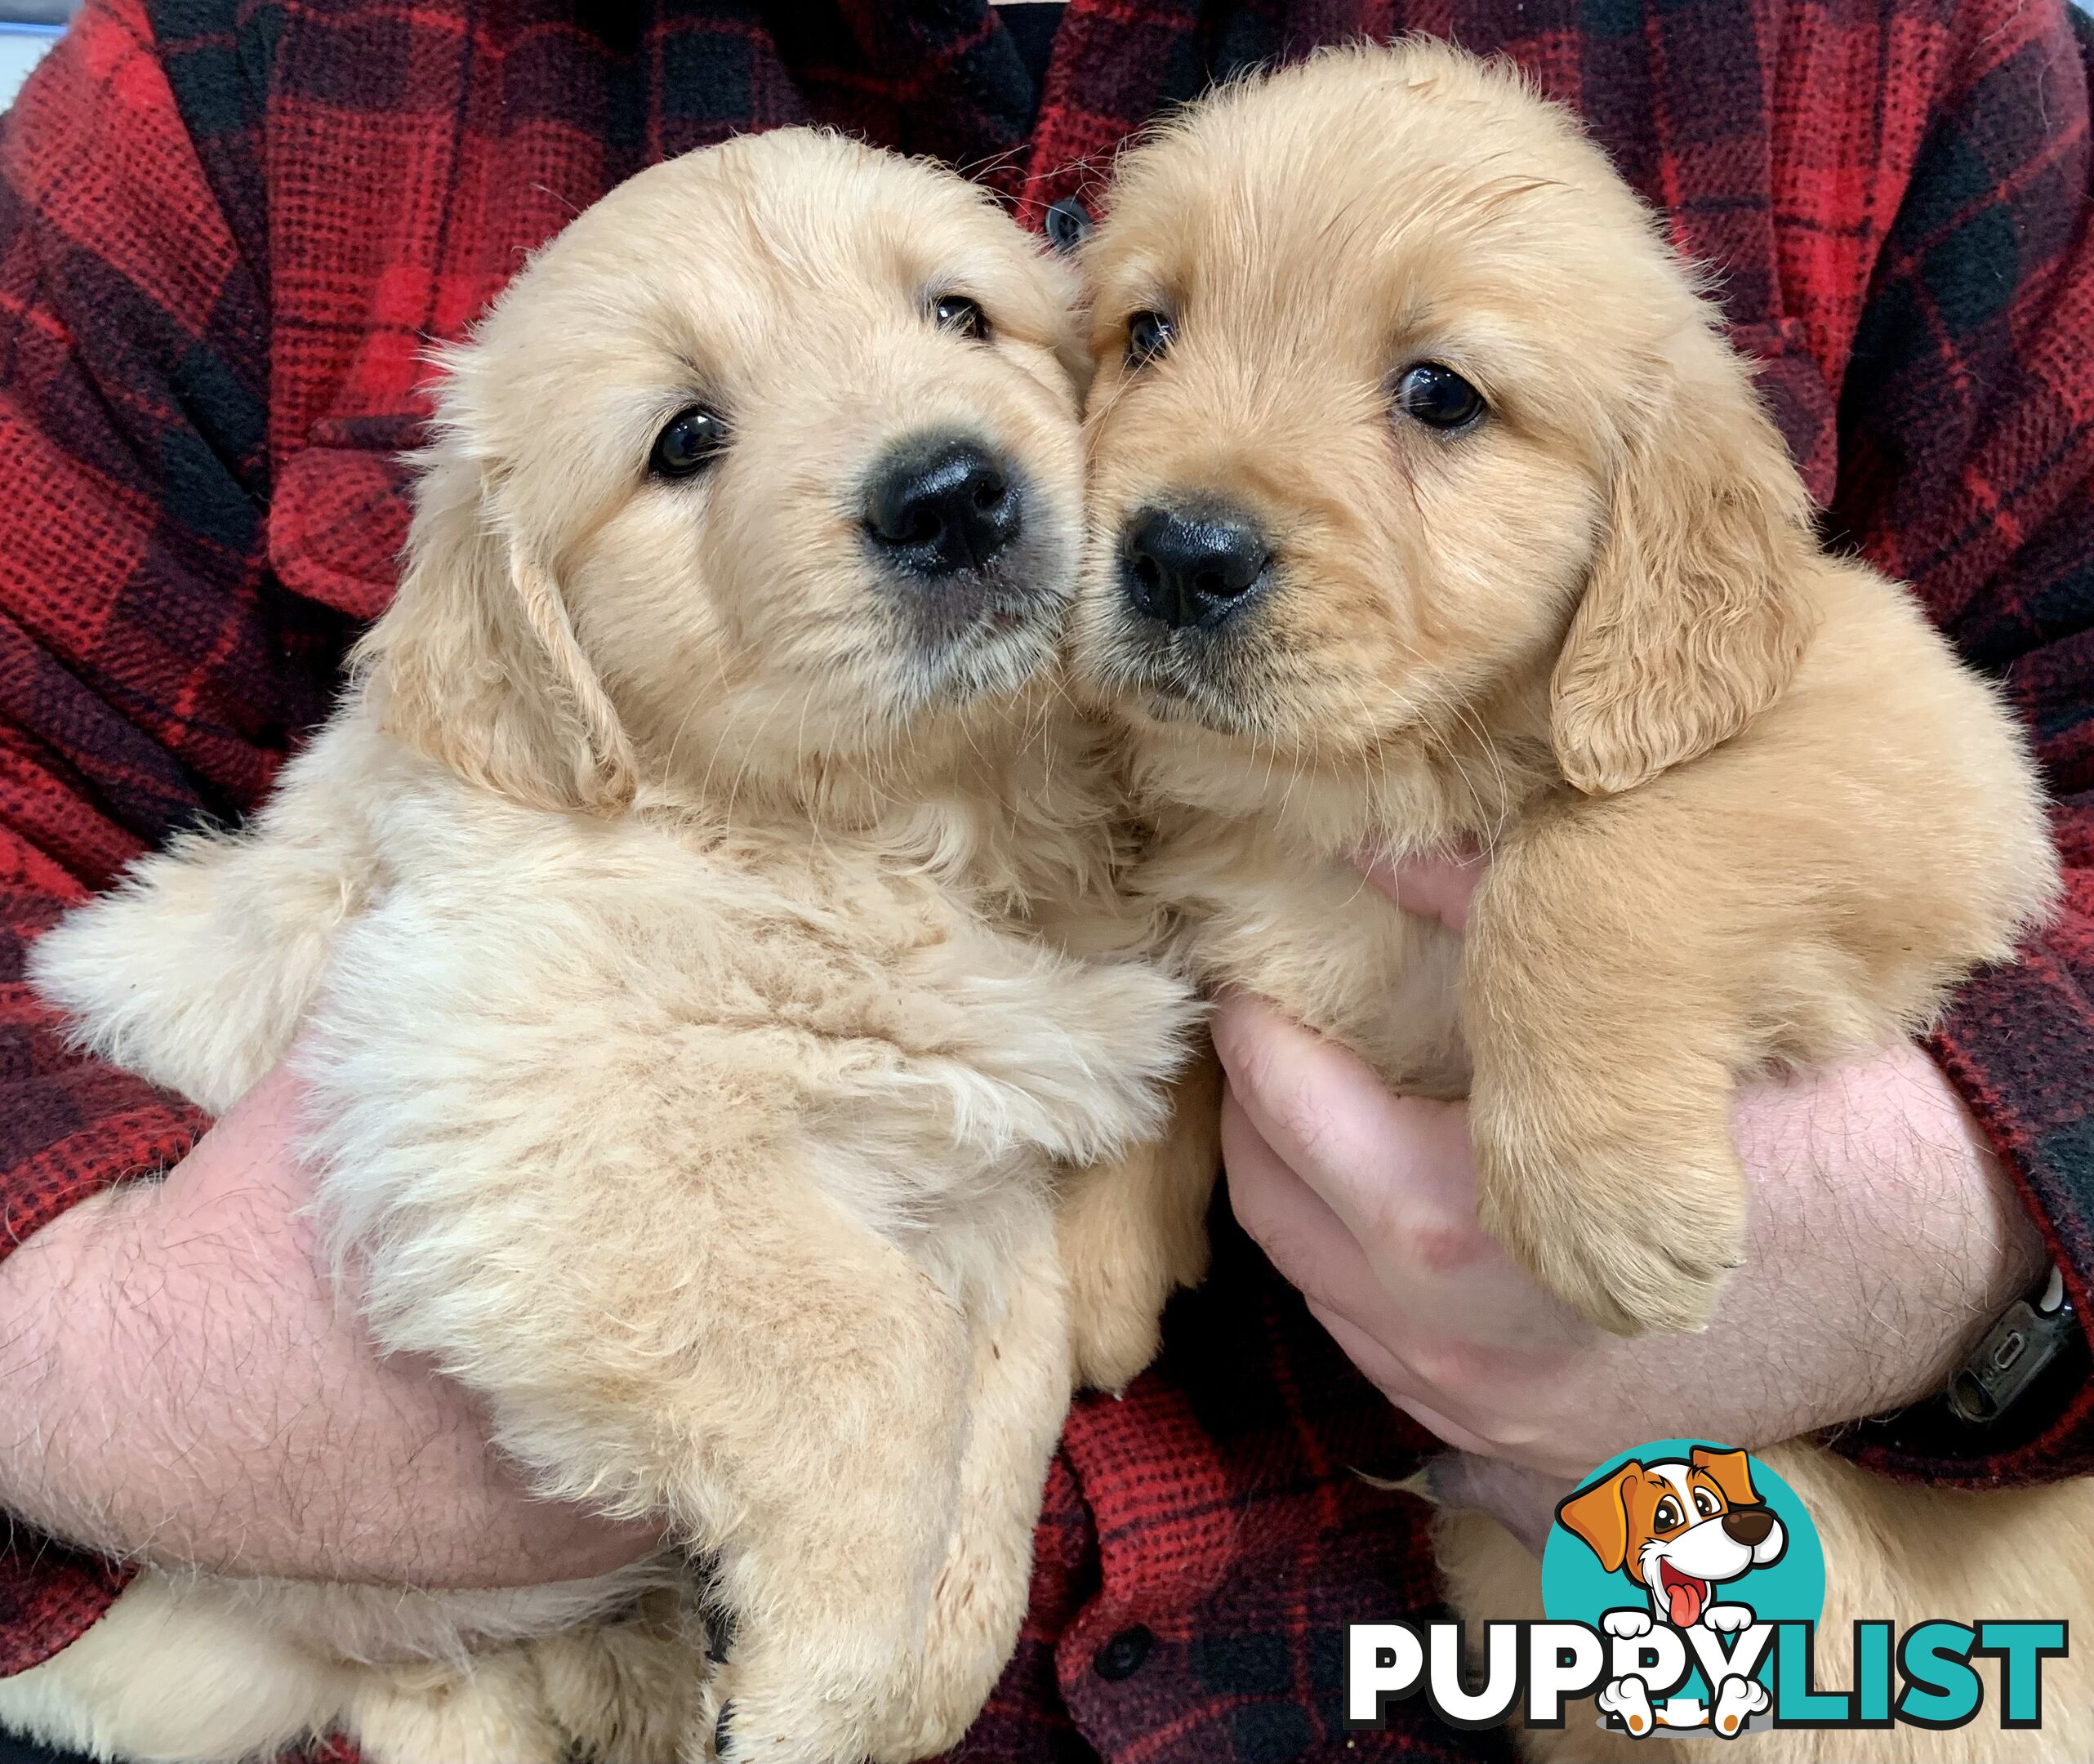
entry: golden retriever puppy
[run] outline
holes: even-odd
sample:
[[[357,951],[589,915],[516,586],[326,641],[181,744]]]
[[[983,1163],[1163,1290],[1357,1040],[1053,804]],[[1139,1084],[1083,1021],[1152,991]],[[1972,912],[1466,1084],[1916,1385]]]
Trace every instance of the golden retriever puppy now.
[[[1342,56],[1222,94],[1123,163],[1109,228],[1096,241],[1091,566],[1077,621],[1083,672],[1126,713],[1143,786],[1165,827],[1151,885],[1188,913],[1185,947],[1198,971],[1259,990],[1351,1044],[1406,1089],[1472,1096],[1484,1221],[1536,1273],[1595,1321],[1620,1332],[1700,1325],[1740,1246],[1744,1197],[1728,1125],[1734,1078],[1776,1058],[1816,1062],[1910,1033],[1972,964],[2006,956],[2056,886],[2034,773],[2012,722],[1893,584],[1816,547],[1804,490],[1738,359],[1635,198],[1570,121],[1501,75],[1423,45]],[[1362,893],[1345,853],[1371,841],[1412,853],[1469,837],[1493,851],[1465,947]]]
[[[307,1085],[320,1215],[381,1346],[429,1356],[487,1400],[498,1441],[552,1494],[664,1520],[677,1552],[621,1576],[510,1593],[400,1593],[148,1572],[82,1642],[0,1688],[0,1722],[104,1757],[231,1759],[341,1726],[373,1761],[745,1757],[826,1764],[936,1753],[965,1731],[1013,1647],[1028,1584],[1031,1531],[1072,1372],[1145,1350],[1168,1272],[1156,1256],[1075,1274],[1072,1319],[1055,1247],[1058,1192],[1080,1218],[1112,1156],[1155,1134],[1194,1007],[1189,990],[1139,960],[1116,902],[1116,804],[1098,739],[1053,677],[1080,549],[1080,452],[1066,272],[960,178],[813,131],[749,137],[644,172],[579,218],[535,259],[446,366],[399,599],[362,645],[355,686],[247,831],[180,842],[38,946],[36,980],[100,1053],[216,1109],[289,1053]],[[675,1591],[690,1559],[733,1643],[715,1676]]]
[[[1740,1250],[1745,1194],[1728,1126],[1734,1084],[1773,1062],[1821,1062],[1911,1033],[1972,964],[2007,956],[2057,886],[2036,777],[2014,724],[1893,583],[1817,546],[1804,491],[1718,320],[1644,209],[1574,122],[1501,69],[1416,42],[1336,53],[1212,96],[1123,158],[1107,220],[1085,252],[1093,302],[1089,558],[1075,624],[1078,676],[1125,722],[1139,808],[1156,833],[1137,884],[1175,918],[1175,951],[1201,982],[1251,989],[1357,1052],[1397,1089],[1470,1100],[1483,1220],[1540,1279],[1611,1330],[1699,1325]],[[1844,1615],[2094,1614],[2094,1485],[1971,1497],[1890,1486],[1802,1444],[1771,1454],[1818,1517],[1833,1592],[1821,1633],[1844,1641]],[[1785,1735],[1755,1742],[1770,1758],[2083,1757],[2094,1752],[2093,1680],[2061,1661],[2043,1734]],[[1471,840],[1493,854],[1463,942],[1362,887],[1352,859],[1364,848],[1423,853]],[[1466,1615],[1539,1618],[1539,1568],[1506,1535],[1478,1519],[1446,1530],[1441,1560]],[[1576,1717],[1564,1733],[1530,1736],[1538,1755],[1589,1757],[1601,1739]]]

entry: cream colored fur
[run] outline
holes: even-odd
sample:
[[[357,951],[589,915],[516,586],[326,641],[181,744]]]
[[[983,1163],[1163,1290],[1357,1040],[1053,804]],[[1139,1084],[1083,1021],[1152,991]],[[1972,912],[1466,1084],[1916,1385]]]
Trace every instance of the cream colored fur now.
[[[413,1596],[391,1589],[145,1571],[86,1635],[43,1665],[5,1682],[7,1724],[17,1731],[100,1758],[268,1758],[298,1736],[348,1731],[373,1758],[562,1760],[572,1748],[604,1761],[671,1757],[705,1697],[703,1623],[675,1590],[657,1595],[626,1618],[596,1621],[662,1576],[660,1568],[613,1585],[534,1589],[527,1593]],[[431,1621],[466,1626],[440,1636],[412,1630]],[[512,1626],[540,1640],[504,1643]],[[558,1629],[564,1597],[574,1625]]]
[[[1175,1218],[1212,1176],[1153,1147],[1196,1012],[1187,988],[1136,959],[1148,933],[1118,902],[1117,800],[1098,729],[1073,714],[1051,670],[1075,577],[1081,488],[1063,273],[958,178],[799,130],[743,140],[644,172],[581,217],[537,258],[448,366],[399,599],[364,644],[355,688],[247,832],[180,841],[38,945],[34,974],[95,1050],[217,1110],[288,1053],[305,1079],[327,1238],[382,1347],[426,1355],[488,1401],[497,1440],[546,1493],[666,1521],[733,1641],[716,1672],[681,1598],[682,1555],[595,1584],[487,1595],[246,1584],[149,1570],[82,1641],[0,1688],[0,1722],[110,1758],[234,1758],[339,1726],[376,1763],[712,1757],[716,1714],[732,1707],[725,1757],[829,1764],[936,1753],[972,1721],[1017,1637],[1040,1492],[1073,1375],[1122,1382],[1147,1357],[1163,1294],[1199,1271],[1197,1233],[1145,1231],[1130,1203]],[[910,583],[875,566],[862,526],[864,482],[894,443],[957,431],[1000,453],[1025,498],[1025,536],[927,636]],[[701,476],[664,482],[646,469],[655,434],[691,403],[724,413],[731,444]],[[941,330],[930,310],[947,292],[980,303],[987,339]]]
[[[1178,924],[1176,952],[1201,983],[1252,991],[1357,1051],[1398,1089],[1470,1098],[1483,1221],[1544,1281],[1610,1329],[1698,1327],[1740,1250],[1745,1191],[1727,1125],[1734,1085],[1769,1064],[1824,1062],[1918,1031],[1975,964],[2007,957],[2056,890],[2038,777],[1994,689],[1964,669],[1899,586],[1817,546],[1800,483],[1717,321],[1638,203],[1576,126],[1503,69],[1418,42],[1330,54],[1210,97],[1122,160],[1108,219],[1092,243],[1091,560],[1076,622],[1079,675],[1127,724],[1140,807],[1156,830],[1138,884]],[[1799,1442],[1773,1451],[1827,1534],[1833,1646],[1846,1615],[2062,1617],[2094,1633],[2094,1482],[1967,1496],[1887,1484]],[[1136,612],[1121,581],[1122,531],[1143,509],[1220,505],[1259,527],[1272,553],[1267,580],[1216,630],[1168,633]],[[1764,1735],[1750,1743],[1762,1760],[2085,1760],[2094,1689],[2084,1650],[2051,1668],[2044,1731]],[[1363,887],[1353,861],[1362,849],[1422,854],[1470,840],[1492,854],[1464,943]],[[1459,1612],[1472,1619],[1540,1616],[1532,1559],[1472,1515],[1444,1526],[1441,1555]],[[1391,388],[1420,361],[1450,366],[1484,394],[1490,414],[1462,434],[1434,433],[1394,406]],[[1533,1757],[1597,1756],[1579,1724],[1527,1738]],[[1130,354],[1130,319],[1150,312],[1171,327],[1160,355]]]

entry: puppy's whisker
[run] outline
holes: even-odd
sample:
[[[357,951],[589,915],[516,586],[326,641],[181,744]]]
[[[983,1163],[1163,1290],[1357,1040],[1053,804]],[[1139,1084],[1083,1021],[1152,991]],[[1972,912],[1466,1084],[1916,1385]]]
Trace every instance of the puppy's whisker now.
[[[566,209],[570,218],[579,216],[583,209],[565,194],[541,181],[532,183],[529,187],[533,192],[549,198]]]
[[[1438,706],[1428,708],[1417,725],[1424,741],[1444,755],[1468,791],[1477,819],[1490,815],[1495,826],[1501,825],[1515,793],[1505,768],[1502,752],[1474,707],[1458,697],[1448,697]],[[1453,742],[1432,722],[1435,708],[1452,715],[1464,731],[1473,737],[1477,751],[1490,764],[1493,789],[1488,795],[1478,791]],[[1384,639],[1423,671],[1428,667],[1428,660],[1415,645],[1391,632]],[[1368,706],[1362,693],[1357,700],[1364,723]]]
[[[725,737],[728,732],[722,731],[708,751],[705,771],[699,782],[697,793],[702,798],[709,796],[712,789],[715,774],[727,745]],[[683,730],[702,704],[702,699],[694,696],[691,709],[686,713],[677,738],[680,742]],[[718,675],[723,682],[725,677],[724,666]]]
[[[715,657],[701,685],[695,685],[688,695],[689,702],[669,743],[665,757],[665,768],[675,776],[681,745],[694,718],[707,703],[715,688],[724,684],[728,663],[724,657]]]
[[[1472,707],[1456,699],[1447,706],[1461,727],[1475,738],[1476,747],[1491,766],[1494,791],[1488,800],[1480,796],[1466,769],[1460,766],[1452,742],[1441,736],[1440,743],[1463,779],[1477,817],[1496,811],[1495,805],[1502,804],[1509,795],[1509,785],[1497,743],[1491,740],[1481,719]]]
[[[1022,164],[1025,149],[1011,148],[993,154],[979,156],[968,160],[954,162],[956,170],[972,182],[985,183],[997,172],[1018,168]]]
[[[722,811],[724,834],[731,837],[733,831],[733,818],[743,783],[747,780],[762,739],[782,701],[774,698],[742,746],[742,759],[728,791]]]

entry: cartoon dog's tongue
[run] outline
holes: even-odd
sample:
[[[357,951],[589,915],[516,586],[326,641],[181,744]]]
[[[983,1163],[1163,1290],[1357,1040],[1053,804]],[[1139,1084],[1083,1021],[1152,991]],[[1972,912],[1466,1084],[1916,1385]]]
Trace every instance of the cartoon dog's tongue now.
[[[1692,1625],[1699,1617],[1709,1597],[1711,1588],[1708,1581],[1678,1574],[1669,1562],[1660,1561],[1660,1585],[1669,1605],[1670,1622],[1676,1627],[1682,1629]]]

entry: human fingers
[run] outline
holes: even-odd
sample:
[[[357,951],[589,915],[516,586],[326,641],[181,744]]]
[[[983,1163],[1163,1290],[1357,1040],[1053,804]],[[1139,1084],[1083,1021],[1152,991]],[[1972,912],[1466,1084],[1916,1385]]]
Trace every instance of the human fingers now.
[[[1490,1440],[1448,1413],[1436,1394],[1423,1388],[1410,1374],[1409,1367],[1388,1345],[1341,1312],[1311,1298],[1307,1307],[1351,1362],[1391,1403],[1444,1443],[1457,1450],[1489,1454],[1499,1450]]]
[[[1399,1220],[1425,1261],[1445,1267],[1486,1258],[1494,1247],[1473,1224],[1472,1183],[1468,1172],[1466,1116],[1458,1106],[1395,1095],[1351,1052],[1294,1023],[1263,1001],[1238,994],[1222,1000],[1214,1021],[1214,1041],[1236,1098],[1266,1143],[1335,1211],[1355,1236],[1373,1245],[1393,1220]]]
[[[1281,1275],[1312,1303],[1358,1321],[1363,1326],[1388,1330],[1392,1307],[1360,1245],[1332,1209],[1285,1164],[1259,1134],[1231,1091],[1223,1092],[1221,1140],[1230,1201],[1234,1215]]]
[[[1487,866],[1487,860],[1477,853],[1458,852],[1392,861],[1384,857],[1366,856],[1360,864],[1366,880],[1407,911],[1437,920],[1458,934],[1465,931],[1471,898]]]

